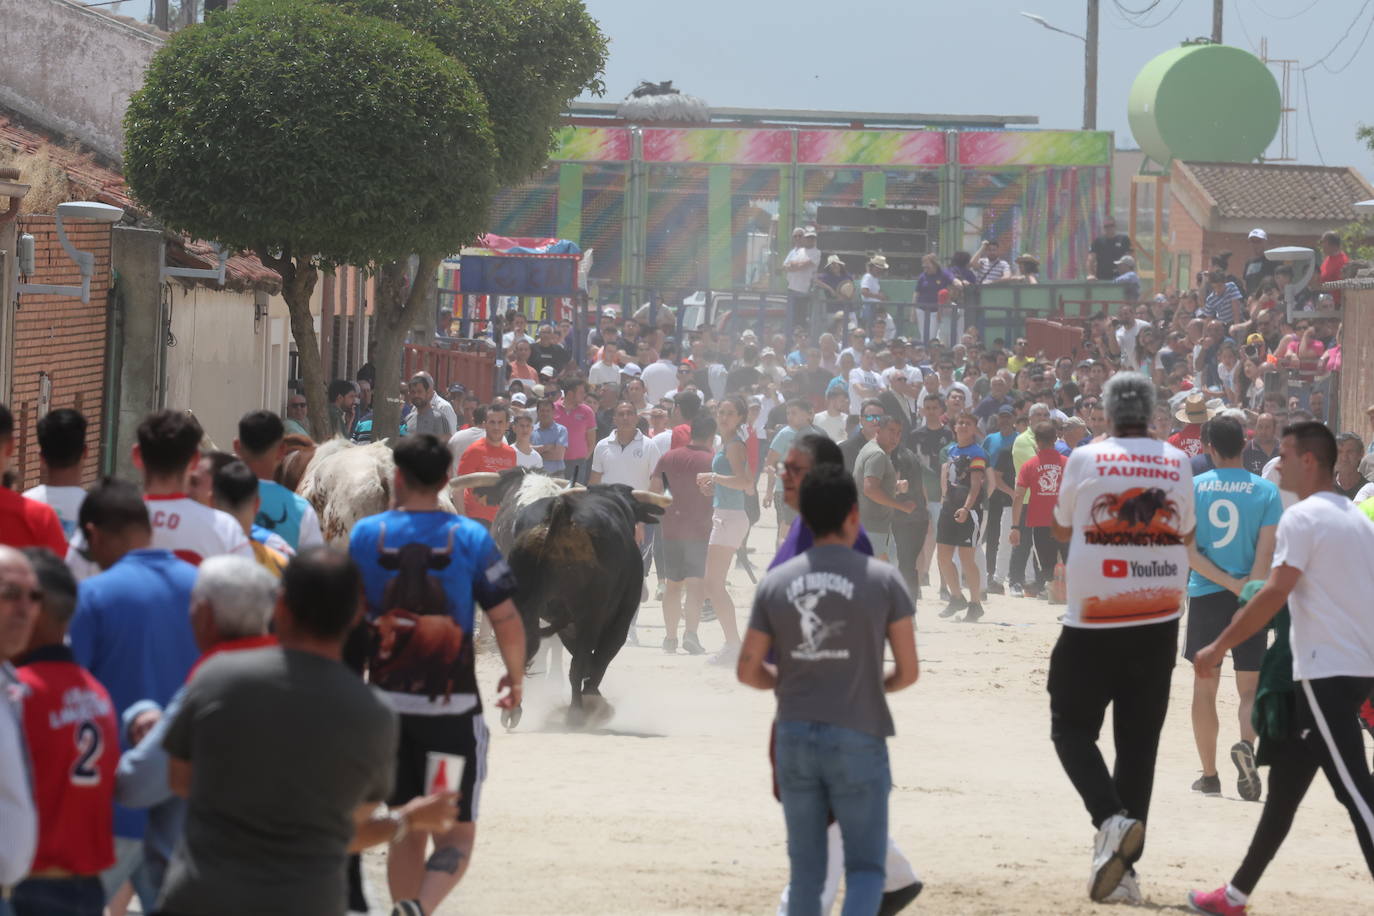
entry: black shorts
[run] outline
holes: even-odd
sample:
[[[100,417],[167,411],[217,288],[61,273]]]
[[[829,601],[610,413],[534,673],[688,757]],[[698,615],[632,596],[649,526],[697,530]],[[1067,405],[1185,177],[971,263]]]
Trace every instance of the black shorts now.
[[[464,757],[466,762],[461,783],[457,821],[462,822],[476,822],[481,790],[486,774],[486,761],[489,733],[480,708],[464,715],[400,715],[398,751],[394,790],[388,804],[395,807],[427,794],[425,784],[428,752],[438,752]]]
[[[1230,591],[1223,591],[1189,598],[1183,658],[1191,662],[1198,651],[1215,641],[1231,621],[1239,606],[1239,598]],[[1234,671],[1258,672],[1267,647],[1267,631],[1262,630],[1231,650]]]
[[[662,568],[663,578],[668,581],[679,582],[687,579],[704,577],[705,571],[707,548],[707,541],[681,541],[664,539],[662,543]]]
[[[960,547],[973,547],[979,539],[984,518],[984,511],[980,508],[971,509],[963,522],[955,521],[955,513],[960,506],[950,506],[947,502],[942,507],[936,526],[936,544]]]

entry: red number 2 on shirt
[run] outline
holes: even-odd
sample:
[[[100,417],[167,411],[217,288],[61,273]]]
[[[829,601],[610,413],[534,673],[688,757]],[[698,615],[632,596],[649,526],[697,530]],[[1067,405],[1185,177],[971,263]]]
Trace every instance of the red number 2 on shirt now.
[[[71,770],[71,783],[80,786],[93,786],[99,784],[101,775],[97,765],[104,749],[102,733],[94,722],[88,720],[80,723],[75,734],[75,742],[78,756]]]

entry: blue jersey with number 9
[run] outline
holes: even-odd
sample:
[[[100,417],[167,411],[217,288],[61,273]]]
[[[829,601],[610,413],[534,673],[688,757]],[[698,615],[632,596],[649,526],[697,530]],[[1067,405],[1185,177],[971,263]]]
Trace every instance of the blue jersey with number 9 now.
[[[1199,552],[1222,570],[1235,577],[1248,578],[1254,562],[1258,537],[1262,528],[1277,526],[1282,509],[1278,487],[1242,468],[1219,468],[1195,477],[1196,545]],[[1189,596],[1198,596],[1224,591],[1223,587],[1193,571],[1189,575]]]

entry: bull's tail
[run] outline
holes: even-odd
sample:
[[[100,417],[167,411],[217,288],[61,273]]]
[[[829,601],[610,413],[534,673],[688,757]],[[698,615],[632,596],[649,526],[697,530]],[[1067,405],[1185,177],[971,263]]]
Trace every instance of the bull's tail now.
[[[551,545],[563,543],[574,526],[573,519],[574,503],[563,494],[553,500],[548,519],[545,543]]]

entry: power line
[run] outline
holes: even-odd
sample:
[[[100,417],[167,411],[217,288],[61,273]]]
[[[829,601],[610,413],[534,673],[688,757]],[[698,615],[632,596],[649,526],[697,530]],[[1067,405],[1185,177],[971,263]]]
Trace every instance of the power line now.
[[[1262,7],[1257,0],[1251,0],[1252,5],[1262,14],[1269,18],[1282,21],[1286,21],[1295,19],[1305,15],[1321,2],[1321,0],[1314,0],[1306,7],[1300,11],[1289,15],[1280,15],[1270,12]]]
[[[1304,106],[1306,113],[1315,148],[1320,162],[1324,167],[1326,164],[1320,148],[1319,140],[1312,117],[1312,110],[1308,88],[1307,75],[1304,68],[1300,73],[1304,97]]]
[[[1371,32],[1374,28],[1374,17],[1371,17],[1370,23],[1367,26],[1358,46],[1344,64],[1337,68],[1332,68],[1323,63],[1322,64],[1323,69],[1334,74],[1338,74],[1344,71],[1353,63],[1360,53],[1368,39]]]
[[[1236,15],[1235,17],[1241,28],[1247,43],[1258,57],[1259,50],[1252,38],[1245,23],[1244,17],[1241,15],[1240,6],[1240,0],[1232,0],[1232,9]]]
[[[1304,71],[1312,69],[1319,65],[1323,65],[1325,61],[1335,53],[1339,48],[1351,35],[1355,26],[1363,16],[1374,0],[1365,0],[1359,11],[1344,31],[1340,38],[1323,56],[1313,63],[1301,68]],[[1355,53],[1358,54],[1369,34],[1368,28]],[[1349,60],[1345,66],[1349,66]]]
[[[1150,12],[1158,6],[1162,0],[1154,0],[1144,8],[1139,10],[1134,10],[1127,7],[1119,0],[1113,0],[1114,6],[1124,14],[1131,16],[1142,16]]]
[[[1179,0],[1168,13],[1154,22],[1150,23],[1143,23],[1132,17],[1125,15],[1119,2],[1113,0],[1114,5],[1122,19],[1135,28],[1144,29],[1151,29],[1156,28],[1168,21],[1182,6],[1184,0]],[[1154,9],[1159,3],[1154,3],[1146,12]]]

